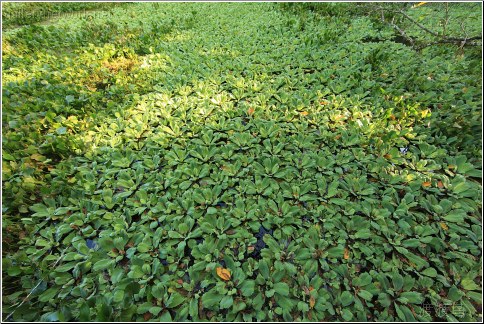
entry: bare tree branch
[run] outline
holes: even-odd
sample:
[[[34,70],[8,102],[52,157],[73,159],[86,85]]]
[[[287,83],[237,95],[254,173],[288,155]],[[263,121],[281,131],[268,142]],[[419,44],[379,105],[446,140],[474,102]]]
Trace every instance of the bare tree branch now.
[[[427,28],[412,18],[403,11],[399,10],[398,12],[410,21],[425,31],[437,37],[453,42],[459,42],[471,40],[477,40],[482,39],[482,35],[475,36],[468,38],[467,35],[464,28],[464,32],[466,33],[466,37],[464,38],[452,37],[446,37],[445,34],[440,34]],[[461,22],[461,26],[463,29],[463,25]]]
[[[398,31],[403,38],[409,42],[412,46],[412,47],[415,46],[415,42],[414,42],[413,38],[409,37],[405,32],[405,31],[400,28],[399,26],[394,23],[394,18],[393,18],[390,24],[394,29]]]
[[[442,33],[437,32],[425,26],[407,14],[404,10],[386,7],[378,5],[373,6],[374,10],[380,11],[381,15],[381,21],[388,24],[393,28],[411,45],[418,50],[436,44],[456,44],[461,48],[467,45],[476,45],[476,43],[471,41],[482,40],[482,35],[478,35],[469,37],[462,23],[461,24],[461,29],[463,30],[465,37],[451,37],[447,36],[447,26],[449,19],[449,14],[448,3],[446,9],[446,14]],[[429,34],[439,39],[440,40],[417,46],[417,39],[411,37],[406,33],[404,29],[399,26],[395,23],[395,16],[393,16],[391,21],[385,20],[384,12],[388,12],[395,15],[399,15]]]

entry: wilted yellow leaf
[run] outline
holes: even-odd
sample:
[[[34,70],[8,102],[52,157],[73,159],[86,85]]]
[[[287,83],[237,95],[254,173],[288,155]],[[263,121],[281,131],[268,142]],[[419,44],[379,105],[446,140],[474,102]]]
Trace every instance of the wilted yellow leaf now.
[[[217,275],[222,279],[226,281],[230,280],[231,276],[229,270],[221,267],[217,267],[216,270]]]
[[[311,296],[309,302],[310,308],[314,308],[315,304],[315,300],[314,296]]]
[[[303,116],[307,116],[309,113],[306,111],[302,111],[304,112],[301,112],[302,117]]]
[[[413,8],[416,8],[424,5],[428,2],[419,2],[419,3],[413,6]]]
[[[345,260],[349,259],[350,255],[349,249],[347,248],[345,248],[344,253],[344,258]]]
[[[441,222],[440,225],[442,229],[446,231],[447,229],[448,231],[448,226],[443,222]]]
[[[46,157],[37,153],[33,154],[29,157],[33,160],[41,162],[42,161],[46,160]]]

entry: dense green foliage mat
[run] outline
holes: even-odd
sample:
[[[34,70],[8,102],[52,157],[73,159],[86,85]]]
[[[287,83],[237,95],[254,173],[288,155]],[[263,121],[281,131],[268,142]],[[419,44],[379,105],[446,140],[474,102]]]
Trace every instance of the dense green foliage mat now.
[[[429,47],[420,53],[392,40],[394,31],[365,17],[306,15],[304,19],[273,4],[235,3],[164,4],[142,3],[60,20],[52,26],[25,26],[5,33],[3,45],[3,165],[3,319],[15,309],[12,320],[210,320],[214,321],[283,320],[369,320],[374,321],[477,320],[481,307],[482,220],[481,215],[481,52],[478,47],[458,51],[452,46]],[[430,306],[446,312],[426,311]]]

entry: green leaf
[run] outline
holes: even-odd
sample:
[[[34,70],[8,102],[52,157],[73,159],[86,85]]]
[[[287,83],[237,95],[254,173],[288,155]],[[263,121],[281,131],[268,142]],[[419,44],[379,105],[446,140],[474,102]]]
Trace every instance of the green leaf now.
[[[353,314],[349,311],[351,310],[349,310],[345,308],[345,309],[342,310],[341,313],[342,318],[346,321],[349,321],[353,319]]]
[[[156,316],[161,312],[162,308],[158,306],[153,306],[155,307],[151,307],[149,310],[149,312]]]
[[[145,253],[149,251],[150,251],[151,247],[151,246],[145,243],[142,242],[138,244],[137,249],[140,253]]]
[[[80,308],[79,315],[79,321],[83,322],[87,322],[90,321],[90,308],[87,302],[83,302]]]
[[[269,268],[267,263],[268,262],[263,259],[259,261],[259,270],[261,275],[266,279],[270,278],[269,277]]]
[[[443,219],[449,222],[459,223],[463,223],[466,215],[466,213],[465,211],[460,209],[450,211],[445,217],[444,215]]]
[[[345,307],[349,305],[353,302],[354,299],[353,294],[347,291],[345,291],[341,294],[340,299],[341,303],[343,307]]]
[[[354,238],[367,239],[371,237],[371,233],[370,229],[361,229],[357,231],[354,236],[356,237]]]
[[[55,269],[56,272],[65,272],[69,271],[74,268],[77,263],[77,261],[73,261],[75,262],[70,262],[57,267]]]
[[[437,271],[433,268],[428,268],[426,269],[421,272],[422,274],[433,278],[437,276]]]
[[[104,259],[106,260],[101,260],[96,262],[93,266],[92,270],[96,272],[101,271],[108,268],[109,267],[114,263],[114,260],[108,259]]]
[[[401,292],[399,296],[406,299],[407,301],[407,303],[418,304],[419,304],[423,303],[424,299],[424,298],[421,293],[417,292]]]
[[[60,135],[62,135],[66,133],[67,132],[67,128],[65,127],[60,127],[56,129],[56,133]]]
[[[275,292],[275,289],[268,289],[270,290],[266,290],[265,293],[266,297],[270,298],[274,296]]]
[[[72,103],[75,99],[76,98],[72,95],[67,95],[65,98],[65,99],[67,103],[68,104]]]
[[[343,258],[344,250],[344,246],[336,246],[338,247],[334,247],[327,250],[327,254],[328,258]]]
[[[198,299],[193,299],[190,301],[189,308],[189,313],[192,318],[192,319],[196,320],[198,317],[199,308],[198,305]]]
[[[225,296],[221,299],[220,304],[220,308],[223,309],[231,307],[233,304],[233,300],[232,296]]]
[[[241,291],[243,296],[247,297],[251,296],[254,292],[255,288],[255,282],[252,280],[246,280],[240,285],[240,289]]]
[[[385,293],[380,293],[378,296],[378,301],[384,308],[389,307],[392,303],[392,301],[389,295]]]
[[[467,291],[466,296],[470,298],[472,300],[476,302],[478,302],[482,301],[482,293],[480,292],[471,291]]]
[[[297,308],[298,310],[304,312],[308,312],[309,310],[309,305],[307,303],[300,301],[299,303],[298,301]],[[281,308],[281,312],[282,314],[282,310]]]
[[[55,296],[59,290],[59,287],[52,287],[43,292],[39,297],[39,301],[44,302],[48,302],[52,300]]]
[[[275,283],[273,287],[276,293],[283,296],[288,296],[289,294],[289,285],[288,287],[287,283],[281,282],[277,282],[279,283]]]
[[[461,286],[466,290],[478,290],[482,289],[471,279],[465,278],[461,281]]]
[[[204,307],[209,308],[213,307],[215,305],[219,304],[223,296],[218,293],[215,289],[211,289],[202,296],[202,303]]]
[[[415,239],[409,239],[402,241],[402,245],[407,248],[409,247],[413,247],[413,248],[422,246],[421,245],[421,243],[419,239],[413,238]]]
[[[370,274],[365,272],[366,273],[362,273],[357,279],[353,280],[353,284],[360,287],[364,286],[369,285],[372,281],[373,280]]]
[[[454,284],[449,290],[447,296],[449,299],[455,302],[461,299],[465,294],[458,289]]]
[[[372,293],[368,292],[370,291],[365,290],[361,290],[358,292],[358,296],[359,296],[367,301],[371,301],[372,297],[373,297]]]
[[[113,295],[113,301],[117,303],[119,303],[123,301],[124,297],[125,293],[124,295],[124,290],[117,290]]]
[[[424,267],[428,267],[429,265],[427,261],[426,261],[421,257],[409,252],[408,251],[405,255],[411,263],[415,264],[415,268],[418,270],[422,269]]]
[[[395,303],[394,306],[397,313],[399,319],[403,321],[406,321],[406,318],[404,312],[401,310],[399,305]]]
[[[392,276],[392,280],[395,291],[398,291],[402,289],[404,281],[403,282],[403,278],[400,274],[396,273],[394,273],[390,276]]]
[[[165,304],[166,307],[170,308],[174,308],[180,305],[180,304],[184,302],[185,298],[186,297],[184,297],[178,293],[172,293],[170,297]]]
[[[163,312],[159,319],[160,322],[171,322],[173,321],[171,315],[169,311],[165,311],[164,314]]]

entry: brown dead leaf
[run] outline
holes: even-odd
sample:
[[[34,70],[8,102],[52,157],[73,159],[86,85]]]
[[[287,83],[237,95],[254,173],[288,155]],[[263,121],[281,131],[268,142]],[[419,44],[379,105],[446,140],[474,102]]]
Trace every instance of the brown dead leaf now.
[[[431,186],[431,182],[429,181],[425,181],[427,182],[423,182],[422,185],[424,187],[430,187]]]
[[[231,276],[230,271],[227,269],[221,267],[217,267],[216,270],[217,275],[222,279],[226,281],[230,280]]]
[[[255,111],[256,110],[252,107],[250,107],[247,112],[248,115],[253,115]]]
[[[442,189],[444,186],[442,182],[442,181],[439,180],[437,184],[438,188]]]
[[[306,111],[304,111],[300,113],[302,116],[307,116],[309,113]]]
[[[152,315],[150,312],[145,312],[147,313],[144,313],[143,317],[145,321],[147,321],[151,319]]]

